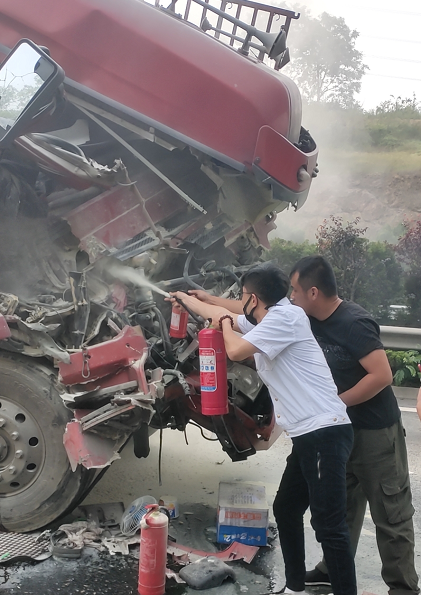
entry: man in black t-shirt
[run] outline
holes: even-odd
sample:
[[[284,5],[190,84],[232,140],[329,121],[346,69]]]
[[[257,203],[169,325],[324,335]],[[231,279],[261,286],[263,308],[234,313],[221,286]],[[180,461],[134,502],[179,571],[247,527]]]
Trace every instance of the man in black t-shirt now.
[[[322,256],[309,256],[300,260],[291,270],[292,302],[303,308],[309,317],[312,330],[324,353],[341,397],[348,407],[347,411],[354,427],[354,445],[347,467],[347,522],[350,530],[351,544],[355,553],[363,524],[367,501],[376,530],[377,543],[382,563],[382,575],[391,595],[419,594],[418,579],[414,564],[414,534],[412,518],[414,511],[412,504],[405,439],[398,405],[391,386],[392,374],[380,337],[380,327],[365,310],[355,303],[341,300],[337,294],[336,281],[331,265]],[[306,585],[331,585],[324,561],[306,574]]]

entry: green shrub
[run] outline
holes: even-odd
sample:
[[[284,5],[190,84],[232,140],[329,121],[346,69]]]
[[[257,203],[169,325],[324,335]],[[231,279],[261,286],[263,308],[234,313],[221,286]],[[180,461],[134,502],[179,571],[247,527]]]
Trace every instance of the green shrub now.
[[[418,368],[418,364],[421,363],[421,352],[414,350],[403,351],[385,350],[392,370],[394,383],[397,386],[406,386],[419,387],[420,378],[421,376]]]

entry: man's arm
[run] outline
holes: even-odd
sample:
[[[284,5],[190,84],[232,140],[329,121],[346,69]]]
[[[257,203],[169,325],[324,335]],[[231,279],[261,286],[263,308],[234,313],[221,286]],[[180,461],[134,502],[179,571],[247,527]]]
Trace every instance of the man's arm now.
[[[180,299],[195,313],[205,318],[211,318],[213,326],[219,329],[219,324],[220,318],[227,314],[232,317],[234,324],[233,329],[229,318],[223,319],[221,323],[225,346],[227,355],[231,361],[241,361],[259,351],[257,348],[236,333],[240,330],[237,323],[238,314],[216,305],[211,305],[198,300],[197,298],[180,292],[177,292],[172,295]]]
[[[420,387],[417,397],[417,403],[416,408],[418,416],[420,419],[421,421],[421,389]]]
[[[347,406],[351,406],[368,401],[376,395],[383,389],[392,383],[393,378],[389,363],[384,349],[376,349],[360,360],[358,361],[367,372],[367,376],[363,377],[355,386],[339,395]]]
[[[191,295],[186,294],[180,291],[170,294],[174,297],[176,297],[182,301],[190,310],[206,319],[212,319],[212,324],[218,328],[219,328],[219,321],[221,317],[228,314],[232,317],[234,324],[234,330],[238,332],[240,330],[237,323],[238,314],[231,310],[217,305],[213,305],[202,301]],[[231,324],[230,320],[226,319],[230,326]],[[224,300],[229,304],[231,300]],[[234,305],[236,302],[234,299],[233,301]]]
[[[231,320],[228,318],[224,318],[221,323],[227,355],[232,362],[239,362],[251,356],[259,351],[256,347],[241,337],[236,333],[240,330],[237,323],[238,315],[234,312],[220,306],[215,306],[201,301],[196,298],[181,291],[177,291],[171,295],[183,301],[190,310],[204,318],[211,318],[213,327],[219,328],[219,320],[228,313],[234,321],[234,328],[231,327]],[[229,305],[231,300],[226,300]],[[234,305],[237,302],[233,300]]]
[[[207,304],[221,307],[226,309],[233,313],[239,314],[243,314],[243,309],[241,300],[233,300],[212,295],[207,292],[203,290],[196,290],[188,290],[189,295],[191,295],[195,297],[202,302]]]
[[[231,328],[231,323],[229,319],[224,319],[222,322],[222,328],[225,346],[228,358],[232,361],[241,361],[251,356],[259,351],[255,346],[234,332],[236,330]]]

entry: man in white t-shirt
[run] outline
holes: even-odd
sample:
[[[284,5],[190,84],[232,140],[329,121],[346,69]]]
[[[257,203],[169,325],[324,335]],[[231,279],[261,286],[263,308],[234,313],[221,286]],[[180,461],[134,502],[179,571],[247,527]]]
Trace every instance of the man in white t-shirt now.
[[[305,571],[304,529],[303,516],[309,506],[316,538],[322,544],[334,595],[355,595],[357,591],[354,564],[346,521],[346,464],[352,448],[353,434],[345,406],[339,397],[325,358],[312,333],[308,319],[303,310],[292,305],[286,297],[289,287],[289,279],[277,266],[267,263],[250,268],[241,278],[242,294],[241,301],[227,300],[196,290],[193,296],[179,292],[175,293],[192,311],[211,320],[223,333],[227,356],[234,361],[241,361],[254,354],[257,372],[267,386],[272,399],[276,421],[292,439],[293,446],[273,506],[285,565],[286,585],[282,591],[286,593],[304,593]]]

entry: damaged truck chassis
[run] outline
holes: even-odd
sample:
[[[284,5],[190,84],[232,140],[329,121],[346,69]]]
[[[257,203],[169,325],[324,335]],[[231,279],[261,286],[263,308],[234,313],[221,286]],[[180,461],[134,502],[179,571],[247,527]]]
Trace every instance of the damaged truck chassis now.
[[[150,431],[172,428],[184,432],[190,422],[213,433],[234,462],[270,447],[279,435],[270,398],[251,361],[228,364],[229,414],[211,417],[202,414],[197,334],[204,321],[190,315],[184,339],[169,336],[171,305],[163,299],[166,292],[200,287],[219,295],[238,298],[240,275],[261,258],[278,213],[290,206],[296,209],[303,205],[316,172],[317,148],[309,133],[301,127],[301,104],[297,87],[278,70],[288,62],[287,33],[296,13],[244,0],[222,1],[219,8],[201,0],[175,0],[166,8],[135,0],[76,0],[59,7],[54,0],[43,0],[43,11],[30,0],[0,1],[1,102],[0,107],[0,526],[7,531],[37,530],[76,507],[132,437],[136,457],[148,457]]]

